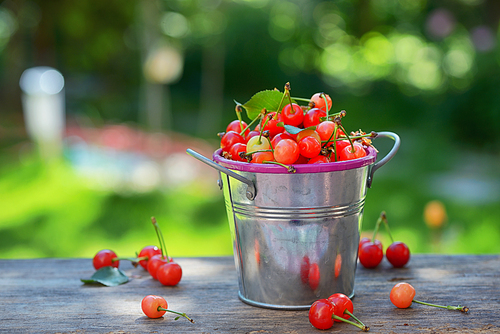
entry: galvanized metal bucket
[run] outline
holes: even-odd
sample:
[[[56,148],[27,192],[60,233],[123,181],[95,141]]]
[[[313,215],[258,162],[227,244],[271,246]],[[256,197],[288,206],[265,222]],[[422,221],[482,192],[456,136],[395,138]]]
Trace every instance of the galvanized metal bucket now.
[[[377,152],[372,148],[368,148],[366,157],[348,161],[310,165],[295,165],[296,173],[289,173],[284,167],[271,164],[253,164],[228,160],[222,157],[220,148],[213,154],[213,161],[188,148],[187,153],[218,170],[220,174],[219,186],[223,189],[226,209],[233,242],[234,257],[239,279],[239,298],[248,304],[266,308],[295,310],[308,309],[315,300],[328,297],[334,293],[342,293],[352,297],[354,293],[354,284],[360,231],[367,188],[371,186],[374,172],[390,160],[396,153],[400,145],[399,136],[391,132],[380,132],[376,138],[385,137],[394,139],[394,145],[388,154],[377,162]]]

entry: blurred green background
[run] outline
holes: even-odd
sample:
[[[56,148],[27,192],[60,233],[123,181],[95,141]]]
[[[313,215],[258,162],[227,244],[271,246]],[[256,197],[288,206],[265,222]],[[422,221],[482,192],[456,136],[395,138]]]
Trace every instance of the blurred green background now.
[[[184,153],[188,147],[209,155],[218,147],[218,134],[235,117],[234,100],[245,103],[254,93],[291,83],[292,95],[307,98],[318,92],[326,92],[333,98],[333,110],[347,110],[343,125],[349,130],[398,132],[403,143],[395,158],[377,172],[366,200],[363,231],[369,235],[381,211],[385,210],[395,238],[407,243],[412,252],[463,253],[500,253],[500,47],[500,2],[493,0],[399,0],[279,1],[259,0],[97,1],[93,0],[69,1],[18,0],[0,2],[0,258],[62,257],[91,257],[100,249],[111,248],[121,256],[130,256],[146,245],[158,243],[149,217],[155,216],[161,227],[171,256],[208,256],[233,254],[222,194],[216,185],[217,173]],[[64,75],[64,128],[45,141],[27,131],[26,98],[33,97],[19,87],[22,72],[33,66],[51,66]],[[374,143],[384,155],[392,143],[381,138]],[[383,229],[380,236],[386,247],[390,243]]]

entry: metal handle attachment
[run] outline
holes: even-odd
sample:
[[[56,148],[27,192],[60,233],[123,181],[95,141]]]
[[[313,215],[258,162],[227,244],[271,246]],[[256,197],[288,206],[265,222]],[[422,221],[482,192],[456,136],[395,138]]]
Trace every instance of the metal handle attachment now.
[[[394,140],[394,144],[392,148],[387,155],[378,162],[373,165],[369,173],[368,179],[367,182],[367,187],[370,188],[373,180],[373,176],[376,170],[377,170],[384,165],[390,160],[392,159],[398,150],[400,146],[400,137],[396,134],[392,132],[378,132],[377,136],[375,138],[383,137],[388,138],[390,138]]]
[[[195,151],[191,149],[187,149],[187,153],[193,157],[206,164],[216,169],[220,172],[227,174],[227,175],[236,179],[246,184],[247,184],[246,196],[249,200],[253,200],[256,195],[256,189],[254,183],[250,180],[218,164],[206,157]]]

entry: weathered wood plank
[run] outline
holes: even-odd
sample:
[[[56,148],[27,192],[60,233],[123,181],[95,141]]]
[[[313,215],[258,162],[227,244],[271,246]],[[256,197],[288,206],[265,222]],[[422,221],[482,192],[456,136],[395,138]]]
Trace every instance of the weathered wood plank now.
[[[229,257],[217,258],[177,258],[184,271],[182,282],[177,287],[164,287],[140,268],[134,268],[128,263],[122,264],[122,269],[133,278],[129,283],[115,287],[107,287],[83,285],[79,279],[91,277],[93,270],[90,259],[62,259],[0,260],[0,333],[321,333],[309,324],[306,311],[283,311],[263,309],[244,304],[237,297],[237,280],[233,259]],[[471,256],[413,255],[408,268],[394,269],[385,260],[375,271],[358,267],[355,286],[354,313],[370,327],[372,333],[500,333],[500,318],[498,310],[500,303],[500,256],[494,255]],[[467,305],[471,310],[469,314],[417,305],[403,310],[395,308],[390,302],[389,293],[393,285],[400,281],[406,281],[412,284],[417,291],[416,299],[444,305]],[[143,315],[140,306],[141,299],[148,294],[157,294],[166,298],[170,308],[187,313],[196,321],[194,325],[183,319],[174,322],[174,317],[167,314],[163,319],[149,319]],[[336,324],[329,332],[361,332],[356,328],[346,324]]]

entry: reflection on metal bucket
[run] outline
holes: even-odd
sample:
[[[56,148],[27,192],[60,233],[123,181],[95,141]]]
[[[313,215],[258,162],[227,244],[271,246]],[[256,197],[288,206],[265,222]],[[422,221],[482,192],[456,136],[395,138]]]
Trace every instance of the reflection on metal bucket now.
[[[399,146],[399,136],[388,133],[395,141],[395,145],[386,157],[376,164],[376,151],[369,147],[367,157],[347,162],[341,162],[319,165],[297,165],[297,173],[289,173],[281,166],[243,163],[223,159],[220,150],[215,152],[212,161],[188,149],[188,153],[222,172],[219,184],[222,188],[233,242],[235,262],[239,278],[239,298],[245,302],[255,306],[278,309],[307,309],[316,300],[338,292],[353,297],[359,235],[367,189],[370,185],[374,171],[387,162],[396,152]]]

